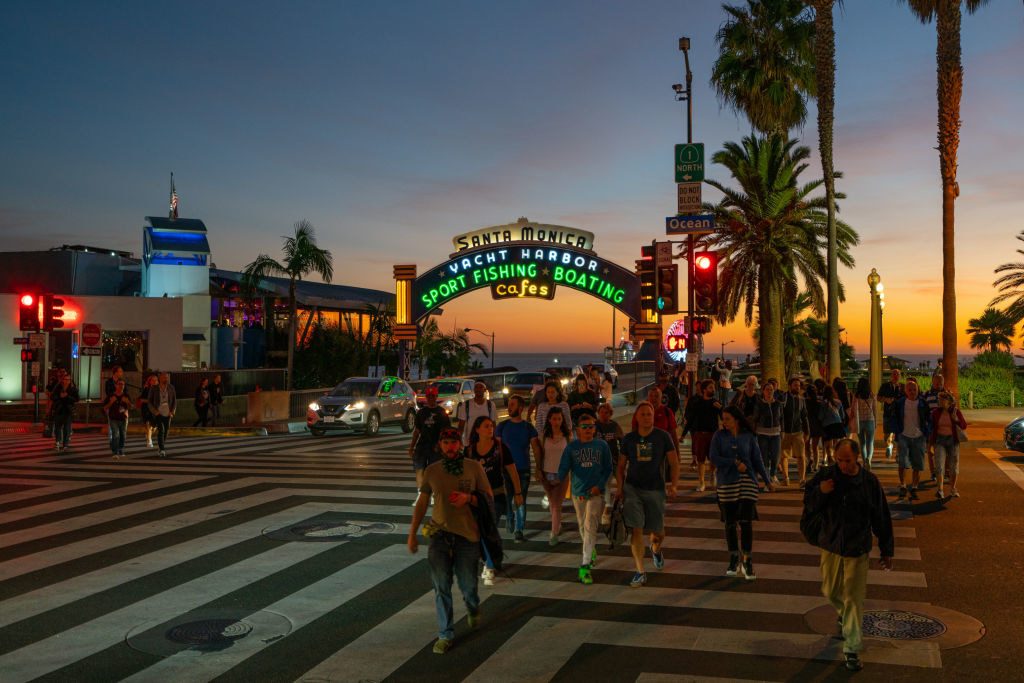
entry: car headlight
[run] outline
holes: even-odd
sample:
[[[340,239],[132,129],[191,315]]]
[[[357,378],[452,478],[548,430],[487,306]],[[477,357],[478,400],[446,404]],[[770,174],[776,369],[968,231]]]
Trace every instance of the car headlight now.
[[[561,377],[560,382],[562,385],[568,385],[569,383],[569,379],[567,378],[562,378]]]
[[[313,402],[308,405],[309,409],[315,412],[320,410],[320,406],[317,402]]]
[[[351,404],[348,404],[345,408],[346,411],[351,410],[362,410],[365,406],[365,402],[359,401]]]
[[[509,394],[509,390],[507,386],[502,389],[502,393],[506,395]]]
[[[449,409],[453,407],[454,403],[453,400],[449,399],[450,400],[446,400],[443,404],[444,407]]]

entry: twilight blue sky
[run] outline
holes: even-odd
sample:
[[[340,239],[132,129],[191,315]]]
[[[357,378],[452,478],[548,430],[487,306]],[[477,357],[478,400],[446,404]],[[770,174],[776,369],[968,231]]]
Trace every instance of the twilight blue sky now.
[[[169,172],[174,170],[183,215],[206,220],[217,266],[239,269],[261,250],[274,254],[295,220],[308,217],[336,259],[336,282],[390,290],[393,263],[417,263],[422,270],[446,259],[453,234],[519,218],[591,229],[598,254],[630,267],[639,244],[663,235],[664,216],[675,214],[670,148],[685,137],[683,104],[673,103],[670,85],[683,80],[678,36],[691,36],[695,92],[693,136],[712,152],[749,131],[743,120],[717,103],[708,85],[722,3],[705,0],[636,3],[569,0],[564,2],[8,3],[3,15],[0,82],[4,161],[0,168],[0,249],[45,248],[63,243],[84,243],[140,251],[142,217],[166,212]],[[867,271],[877,266],[887,287],[886,346],[889,351],[930,352],[939,348],[940,208],[935,129],[935,25],[923,26],[894,0],[848,0],[837,16],[836,168],[844,170],[842,216],[862,235],[855,268],[842,274],[851,291],[842,315],[851,343],[866,350]],[[1024,206],[1024,92],[1018,71],[1024,60],[1024,8],[1015,0],[996,0],[963,20],[964,76],[958,212],[958,318],[974,317],[991,296],[992,267],[1012,258]],[[501,350],[593,350],[610,341],[609,308],[584,295],[560,290],[555,302],[492,302],[484,290],[447,305],[442,324],[496,329]],[[747,331],[736,325],[712,332],[708,344],[735,339],[734,351],[753,348]],[[793,135],[817,149],[813,105],[810,120]],[[805,179],[821,176],[816,157]],[[712,167],[709,176],[728,181],[721,168]]]

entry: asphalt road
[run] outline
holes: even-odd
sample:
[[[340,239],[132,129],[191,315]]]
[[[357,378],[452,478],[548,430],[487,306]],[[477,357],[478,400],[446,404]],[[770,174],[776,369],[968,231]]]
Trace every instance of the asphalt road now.
[[[159,458],[133,436],[125,460],[113,461],[101,435],[77,434],[68,453],[58,454],[36,434],[0,435],[0,679],[108,681],[545,680],[633,681],[746,680],[846,680],[838,641],[829,637],[834,621],[818,591],[816,554],[797,532],[801,498],[795,488],[762,496],[754,550],[756,582],[722,577],[727,557],[713,494],[694,492],[693,474],[684,466],[681,494],[669,509],[665,567],[641,590],[627,587],[632,572],[627,548],[601,549],[592,587],[574,582],[579,548],[572,511],[566,506],[563,543],[547,545],[548,513],[531,489],[527,543],[509,544],[506,571],[494,587],[481,587],[483,624],[471,632],[456,597],[456,646],[443,658],[430,652],[437,626],[424,551],[412,556],[404,546],[415,488],[406,453],[409,436],[387,428],[375,439],[350,434],[317,439],[304,435],[178,438],[169,445],[169,458]],[[920,639],[868,638],[861,678],[901,681],[1021,680],[1018,654],[1024,561],[1024,458],[994,449],[964,448],[960,498],[939,502],[926,489],[915,505],[892,503],[898,537],[895,572],[871,572],[868,611],[884,633],[907,636],[944,627],[945,633]],[[891,493],[896,471],[882,458],[875,469]],[[972,435],[995,434],[972,426]]]

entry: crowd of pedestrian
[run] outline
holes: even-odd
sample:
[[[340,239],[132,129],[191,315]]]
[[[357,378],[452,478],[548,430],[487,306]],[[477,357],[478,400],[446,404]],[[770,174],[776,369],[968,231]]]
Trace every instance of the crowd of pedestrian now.
[[[456,578],[466,602],[471,628],[480,623],[477,581],[494,584],[504,559],[497,530],[501,515],[516,544],[526,541],[526,498],[531,481],[544,489],[543,508],[551,526],[546,538],[552,547],[563,541],[563,504],[571,500],[581,544],[577,580],[584,585],[594,584],[599,530],[611,537],[617,519],[625,525],[635,568],[629,586],[644,587],[649,569],[660,570],[665,566],[666,505],[677,493],[683,438],[690,437],[691,468],[697,473],[696,492],[714,490],[729,556],[722,573],[754,581],[754,532],[759,497],[796,483],[805,501],[800,529],[809,542],[821,549],[822,592],[836,610],[847,669],[860,670],[861,624],[872,535],[877,538],[883,568],[891,571],[894,541],[888,501],[872,469],[876,428],[881,426],[887,457],[898,459],[899,497],[916,500],[926,462],[937,482],[936,496],[958,496],[958,453],[967,425],[954,397],[945,391],[938,375],[928,392],[921,392],[914,380],[903,383],[897,370],[875,396],[865,378],[851,391],[842,380],[790,378],[783,389],[776,379],[748,376],[737,391],[732,390],[732,366],[720,359],[688,398],[688,376],[680,367],[660,375],[643,400],[634,406],[628,433],[614,418],[609,378],[588,371],[573,378],[567,397],[558,382],[550,381],[531,398],[510,396],[507,420],[499,421],[481,396],[458,416],[459,430],[418,426],[410,449],[420,488],[409,536],[410,551],[417,552],[417,536],[433,496],[433,510],[422,532],[430,538],[431,575],[437,595],[439,632],[434,651],[442,654],[452,646],[451,585]],[[434,424],[447,426],[447,416],[435,409],[428,389],[428,409]],[[469,470],[464,463],[471,460],[482,467]],[[880,406],[884,415],[882,425],[875,419]]]

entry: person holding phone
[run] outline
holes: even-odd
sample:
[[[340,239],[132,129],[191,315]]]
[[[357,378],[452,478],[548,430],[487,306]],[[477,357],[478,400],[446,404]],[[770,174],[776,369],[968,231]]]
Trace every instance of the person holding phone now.
[[[836,447],[835,465],[823,468],[807,483],[804,494],[805,515],[821,515],[817,538],[808,539],[821,549],[820,567],[822,576],[822,592],[837,611],[847,670],[857,671],[863,668],[858,654],[862,647],[862,619],[873,534],[877,537],[881,556],[880,566],[888,571],[893,568],[894,540],[892,520],[884,491],[876,476],[869,470],[860,465],[860,445],[852,439],[842,439]]]

